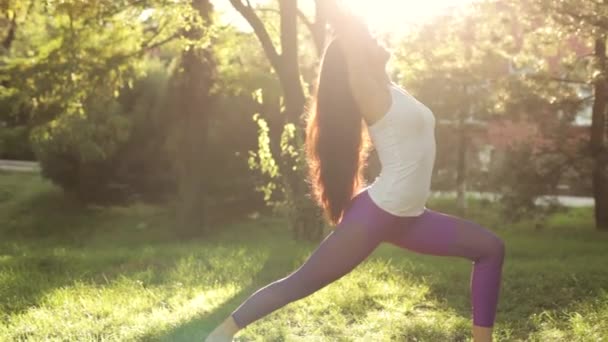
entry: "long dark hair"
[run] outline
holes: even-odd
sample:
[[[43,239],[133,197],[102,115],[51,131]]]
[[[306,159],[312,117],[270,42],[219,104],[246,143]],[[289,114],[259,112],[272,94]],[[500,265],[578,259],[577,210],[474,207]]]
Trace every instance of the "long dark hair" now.
[[[306,149],[309,168],[309,180],[312,186],[312,194],[317,203],[323,208],[326,218],[333,224],[338,224],[352,198],[360,189],[364,185],[363,170],[367,156],[369,141],[362,116],[351,90],[345,57],[337,37],[327,45],[322,58],[321,67],[312,104],[309,108],[307,122]]]

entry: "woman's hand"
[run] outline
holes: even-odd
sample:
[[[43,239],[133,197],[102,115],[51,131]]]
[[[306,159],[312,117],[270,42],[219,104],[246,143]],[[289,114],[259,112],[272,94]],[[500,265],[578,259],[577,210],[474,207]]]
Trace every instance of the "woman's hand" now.
[[[340,37],[356,43],[361,43],[363,39],[368,38],[372,40],[371,35],[366,25],[362,19],[358,17],[343,6],[340,6],[336,0],[319,0],[317,4],[325,14],[329,23]]]
[[[318,0],[318,4],[326,14],[329,23],[335,30],[336,36],[344,54],[349,76],[349,82],[352,93],[362,114],[370,123],[386,112],[391,103],[388,77],[385,70],[385,65],[388,58],[388,52],[378,44],[363,21],[343,7],[339,6],[336,0]]]

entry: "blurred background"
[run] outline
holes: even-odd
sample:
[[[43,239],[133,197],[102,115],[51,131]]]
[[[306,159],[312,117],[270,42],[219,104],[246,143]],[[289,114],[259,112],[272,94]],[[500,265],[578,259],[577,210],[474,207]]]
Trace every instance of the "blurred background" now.
[[[67,314],[89,335],[80,335],[64,326],[64,339],[169,339],[202,334],[256,285],[288,271],[330,230],[309,198],[303,147],[304,117],[317,76],[320,54],[332,35],[326,15],[312,0],[0,0],[0,232],[3,241],[0,259],[0,295],[5,298],[3,336],[9,340],[50,338],[59,322],[50,318],[45,329],[27,314],[27,307],[47,305],[49,317],[58,314],[55,304],[39,304],[49,289],[73,285],[73,281],[101,281],[108,286],[121,276],[146,283],[137,272],[151,269],[166,278],[156,279],[159,290],[181,276],[197,274],[210,283],[191,283],[190,294],[223,282],[223,271],[248,279],[257,274],[250,287],[225,290],[225,301],[198,303],[210,313],[202,326],[193,324],[166,336],[167,321],[131,334],[117,332],[121,326],[147,326],[148,317],[129,323],[118,317],[104,329],[78,321],[83,313]],[[344,1],[343,6],[363,19],[393,54],[388,66],[392,80],[428,106],[436,116],[437,155],[429,207],[473,219],[513,239],[513,254],[557,261],[576,253],[579,264],[520,269],[540,277],[537,283],[577,283],[548,297],[561,300],[512,305],[500,334],[503,339],[572,340],[598,341],[606,338],[608,310],[590,306],[563,317],[553,311],[582,297],[597,298],[608,281],[601,267],[608,259],[605,234],[608,230],[608,67],[607,62],[608,4],[598,0],[445,0],[437,1]],[[244,250],[290,245],[301,253],[286,250],[273,259],[270,248],[261,260],[290,260],[283,268],[270,265],[267,274],[244,261],[231,266],[202,266],[187,258],[205,249],[209,261],[219,254],[213,248],[238,241],[246,244],[224,250],[235,258],[248,258]],[[440,331],[457,331],[451,335],[423,335],[427,326],[376,340],[406,340],[415,335],[421,340],[461,340],[465,326],[455,323]],[[274,331],[271,323],[247,332],[250,339],[286,340],[292,331]],[[372,151],[365,177],[371,182],[381,169]],[[461,290],[458,305],[466,322],[467,298]],[[172,272],[183,258],[188,260],[179,276]],[[513,284],[504,291],[516,295],[524,285]],[[166,261],[157,264],[144,256],[149,252]],[[437,292],[448,297],[450,279]],[[171,251],[151,245],[173,242]],[[536,288],[539,301],[548,289]],[[535,256],[525,253],[541,245]],[[185,294],[178,307],[192,299]],[[178,249],[195,240],[199,245]],[[125,308],[125,316],[138,310]]]

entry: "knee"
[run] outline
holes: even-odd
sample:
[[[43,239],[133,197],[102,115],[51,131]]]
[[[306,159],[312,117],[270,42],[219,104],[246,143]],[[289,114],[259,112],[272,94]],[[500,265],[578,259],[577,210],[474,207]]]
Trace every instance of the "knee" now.
[[[502,265],[503,259],[504,261],[505,253],[506,249],[504,240],[501,238],[497,236],[495,236],[490,244],[490,250],[492,257],[498,260]]]
[[[490,234],[487,234],[483,240],[478,241],[478,245],[477,252],[471,260],[478,262],[485,262],[498,263],[502,265],[505,255],[505,244],[504,240],[493,233],[490,232]]]

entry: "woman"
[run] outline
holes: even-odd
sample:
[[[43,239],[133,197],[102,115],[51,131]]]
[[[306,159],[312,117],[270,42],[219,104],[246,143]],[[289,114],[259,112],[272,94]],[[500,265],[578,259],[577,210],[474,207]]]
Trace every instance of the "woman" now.
[[[293,301],[304,298],[345,275],[367,258],[381,242],[387,242],[418,253],[466,258],[474,262],[471,279],[471,296],[474,341],[491,341],[500,288],[504,249],[504,242],[492,232],[474,223],[427,209],[425,203],[430,192],[431,176],[435,157],[434,118],[430,110],[405,91],[390,82],[385,69],[390,54],[371,37],[365,26],[351,16],[334,12],[333,24],[338,36],[327,47],[323,56],[314,104],[308,118],[307,137],[307,148],[313,194],[331,223],[337,224],[335,230],[326,237],[303,265],[289,276],[269,284],[252,295],[209,335],[207,342],[230,341],[238,330]],[[366,137],[365,126],[378,153],[382,168],[380,175],[370,186],[363,188],[362,169],[366,155]]]

